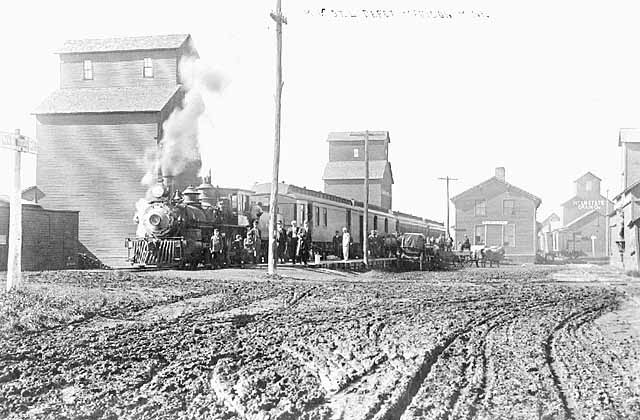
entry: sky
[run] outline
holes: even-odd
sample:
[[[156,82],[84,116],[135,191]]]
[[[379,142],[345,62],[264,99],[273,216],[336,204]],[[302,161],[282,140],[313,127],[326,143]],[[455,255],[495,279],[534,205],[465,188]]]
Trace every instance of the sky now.
[[[327,134],[331,131],[389,130],[391,138],[389,154],[394,176],[393,209],[443,221],[446,213],[445,185],[436,178],[448,176],[460,179],[450,184],[452,196],[493,176],[495,167],[505,166],[507,181],[541,198],[540,221],[573,196],[573,181],[589,170],[602,179],[602,194],[612,196],[620,191],[620,151],[617,142],[620,127],[640,127],[640,24],[640,6],[633,1],[469,1],[283,0],[283,11],[289,23],[284,27],[281,159],[280,180],[322,191],[322,173],[328,158]],[[59,61],[54,52],[68,39],[190,33],[202,60],[224,74],[227,86],[221,93],[207,98],[207,112],[200,129],[200,144],[206,169],[211,166],[214,185],[248,188],[255,182],[270,182],[274,139],[275,25],[269,16],[275,1],[121,1],[23,1],[4,4],[0,38],[4,58],[0,73],[4,81],[0,112],[0,132],[20,128],[24,135],[35,137],[35,118],[31,113],[59,84]],[[9,190],[9,155],[0,150],[0,194]],[[23,186],[35,184],[35,157],[25,156]],[[452,13],[452,19],[422,17],[411,10]],[[373,18],[370,10],[385,10],[381,17]]]

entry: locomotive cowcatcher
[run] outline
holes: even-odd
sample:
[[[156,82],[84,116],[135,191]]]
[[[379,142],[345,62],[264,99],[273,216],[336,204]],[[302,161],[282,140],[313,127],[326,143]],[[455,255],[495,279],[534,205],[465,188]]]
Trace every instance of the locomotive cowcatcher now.
[[[214,229],[219,229],[224,238],[227,250],[237,234],[244,237],[252,219],[260,216],[260,210],[251,211],[249,200],[250,192],[236,189],[213,188],[210,175],[203,179],[202,184],[196,188],[189,186],[182,193],[174,190],[173,177],[164,176],[149,191],[150,198],[145,204],[144,208],[139,210],[134,218],[137,228],[136,239],[126,238],[125,245],[128,251],[128,260],[132,265],[143,266],[184,268],[186,267],[211,266],[210,241]]]

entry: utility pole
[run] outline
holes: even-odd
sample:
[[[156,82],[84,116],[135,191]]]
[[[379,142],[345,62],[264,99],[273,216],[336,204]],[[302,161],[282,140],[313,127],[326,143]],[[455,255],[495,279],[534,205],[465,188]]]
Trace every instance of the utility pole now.
[[[605,211],[605,255],[608,260],[610,256],[610,220],[609,212],[610,214],[609,206],[609,191],[607,188],[606,192]]]
[[[272,177],[269,207],[270,212],[269,227],[268,274],[273,275],[277,274],[277,270],[276,255],[277,255],[276,230],[278,202],[278,193],[279,171],[280,149],[281,107],[281,99],[283,83],[282,78],[282,25],[287,23],[286,18],[282,15],[281,6],[281,0],[277,0],[275,13],[270,13],[271,18],[276,22],[276,36],[277,46],[276,69],[276,75],[275,112],[276,116],[275,123],[275,133],[273,155],[273,162]]]
[[[450,181],[456,181],[460,179],[458,179],[447,176],[445,177],[439,177],[438,180],[442,180],[446,181],[446,192],[447,212],[446,217],[447,215],[446,229],[447,235],[447,239],[451,237],[450,232],[450,202],[449,185]]]
[[[35,142],[21,135],[20,130],[16,129],[14,134],[8,134],[0,133],[0,147],[13,150],[13,178],[10,202],[10,217],[9,226],[7,276],[6,289],[8,291],[18,287],[22,280],[21,271],[22,229],[22,203],[21,180],[21,153],[36,153]]]
[[[368,151],[369,135],[369,130],[362,132],[351,133],[350,136],[360,136],[364,137],[364,160],[365,164],[364,183],[364,207],[363,224],[362,228],[363,232],[363,263],[367,268],[369,264],[368,253],[368,213],[369,191],[369,155]]]

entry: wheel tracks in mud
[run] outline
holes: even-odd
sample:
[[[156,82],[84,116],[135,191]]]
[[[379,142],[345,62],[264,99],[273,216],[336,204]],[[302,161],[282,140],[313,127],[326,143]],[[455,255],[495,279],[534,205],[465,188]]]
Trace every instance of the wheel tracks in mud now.
[[[554,349],[557,335],[570,323],[575,320],[580,321],[579,325],[592,321],[608,310],[612,310],[614,304],[610,302],[605,304],[579,312],[575,312],[564,318],[553,327],[551,331],[547,336],[543,344],[545,358],[545,362],[549,369],[556,392],[561,402],[565,418],[568,420],[574,420],[576,417],[574,411],[575,402],[568,396],[566,391],[567,387],[558,370],[555,364],[561,364],[567,367],[564,363],[556,358]]]
[[[411,378],[403,391],[396,397],[394,402],[389,401],[394,397],[388,394],[370,409],[364,418],[368,420],[378,419],[385,420],[393,420],[400,419],[410,407],[427,380],[432,369],[442,357],[445,352],[464,336],[481,327],[491,323],[491,321],[498,320],[484,331],[480,337],[482,374],[479,386],[472,390],[473,395],[473,401],[470,405],[469,411],[474,417],[478,411],[473,411],[478,401],[486,395],[488,365],[486,351],[486,337],[496,328],[504,325],[530,311],[556,305],[556,301],[550,301],[523,308],[515,307],[516,313],[502,311],[486,317],[481,320],[470,323],[450,336],[441,343],[429,351],[417,371]],[[465,389],[471,384],[466,380],[466,376],[469,363],[465,363],[459,376],[463,379],[449,397],[446,414],[439,419],[448,419],[455,413],[460,402],[459,398]]]

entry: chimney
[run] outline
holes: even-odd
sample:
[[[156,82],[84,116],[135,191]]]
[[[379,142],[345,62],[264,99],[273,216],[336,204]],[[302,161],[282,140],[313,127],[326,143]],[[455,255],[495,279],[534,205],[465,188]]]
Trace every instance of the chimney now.
[[[505,175],[505,168],[503,167],[497,167],[495,170],[495,177],[504,182],[505,180],[506,182]]]

